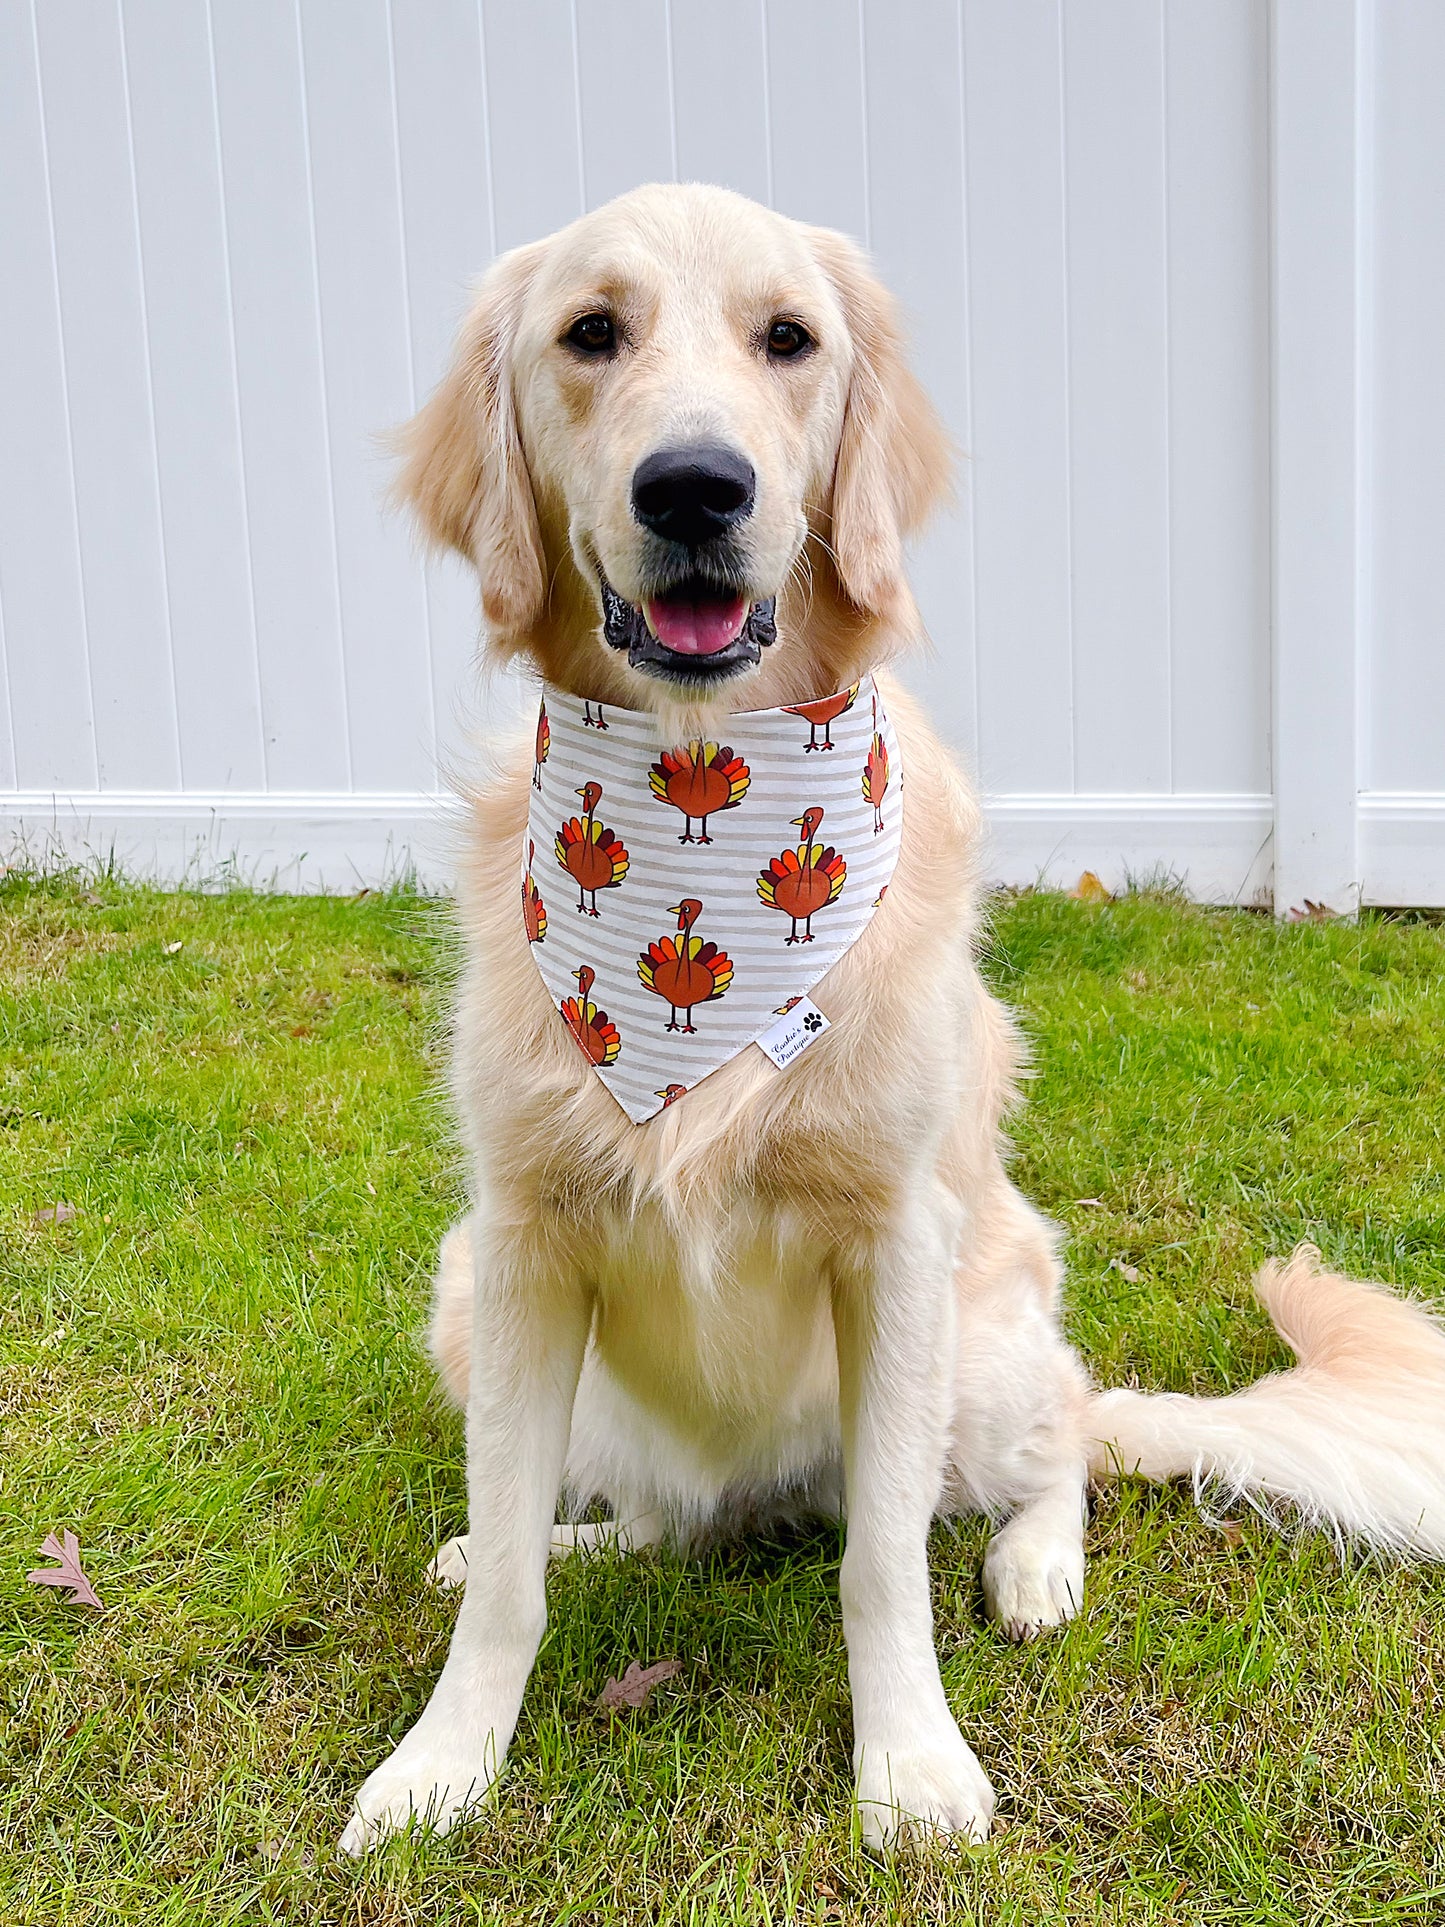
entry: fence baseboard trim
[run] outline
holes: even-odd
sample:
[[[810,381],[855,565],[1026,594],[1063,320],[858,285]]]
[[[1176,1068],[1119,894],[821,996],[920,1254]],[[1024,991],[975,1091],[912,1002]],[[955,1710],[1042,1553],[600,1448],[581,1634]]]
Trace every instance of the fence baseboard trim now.
[[[1363,869],[1362,902],[1375,906],[1445,907],[1445,792],[1374,792],[1363,792],[1358,799],[1358,837]]]
[[[1084,870],[1092,871],[1111,890],[1151,881],[1175,883],[1201,902],[1268,904],[1272,879],[1272,803],[1268,795],[1248,793],[1146,794],[1046,794],[1006,794],[985,799],[989,833],[985,867],[989,878],[1012,885],[1033,883],[1071,888]]]
[[[0,863],[49,869],[72,864],[110,866],[127,876],[164,883],[219,887],[235,883],[276,892],[345,894],[413,879],[425,888],[443,888],[454,867],[452,857],[462,818],[461,806],[453,795],[417,793],[159,792],[119,791],[0,793]]]
[[[126,874],[171,883],[242,882],[266,889],[341,893],[415,877],[424,887],[446,887],[464,822],[461,805],[450,793],[0,792],[0,865],[112,864]],[[1110,889],[1152,879],[1173,879],[1201,902],[1264,903],[1272,883],[1272,803],[1268,794],[1037,794],[999,795],[986,800],[985,875],[993,882],[1071,887],[1088,868]],[[1358,798],[1359,900],[1368,905],[1445,906],[1445,792],[1366,792]]]
[[[463,813],[455,798],[442,793],[73,792],[0,793],[0,862],[42,866],[113,863],[123,873],[170,883],[220,883],[232,880],[276,890],[344,893],[413,876],[426,887],[444,887],[452,873]],[[1169,877],[1204,902],[1255,902],[1268,898],[1272,808],[1268,795],[1011,794],[988,799],[985,875],[995,883],[1070,886],[1089,868],[1112,890],[1133,881]],[[1398,813],[1376,812],[1402,853],[1421,826]]]

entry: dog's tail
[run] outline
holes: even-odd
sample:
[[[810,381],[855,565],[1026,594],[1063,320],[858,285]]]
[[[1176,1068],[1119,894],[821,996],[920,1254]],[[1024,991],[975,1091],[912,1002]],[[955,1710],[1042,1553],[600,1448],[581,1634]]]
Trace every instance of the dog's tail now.
[[[1256,1293],[1299,1362],[1233,1395],[1211,1398],[1117,1390],[1096,1394],[1091,1401],[1091,1470],[1097,1478],[1136,1471],[1152,1481],[1190,1478],[1229,1499],[1289,1503],[1309,1522],[1401,1556],[1445,1560],[1445,1324],[1434,1314],[1381,1288],[1323,1271],[1315,1247],[1302,1244],[1286,1264],[1267,1264],[1255,1280]]]

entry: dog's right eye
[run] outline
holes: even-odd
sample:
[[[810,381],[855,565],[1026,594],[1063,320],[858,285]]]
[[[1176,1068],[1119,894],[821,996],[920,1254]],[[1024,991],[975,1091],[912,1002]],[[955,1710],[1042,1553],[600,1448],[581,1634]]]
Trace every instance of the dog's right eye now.
[[[814,346],[813,338],[800,323],[786,318],[779,318],[773,322],[767,333],[765,345],[768,356],[771,360],[789,360],[801,357]]]
[[[610,316],[602,312],[592,312],[582,316],[573,323],[564,337],[567,344],[585,355],[596,356],[613,353],[616,345],[615,327]]]

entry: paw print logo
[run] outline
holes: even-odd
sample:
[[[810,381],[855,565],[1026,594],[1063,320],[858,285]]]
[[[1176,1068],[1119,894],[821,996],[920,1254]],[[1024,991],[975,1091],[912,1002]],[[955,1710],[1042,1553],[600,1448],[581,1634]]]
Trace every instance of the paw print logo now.
[[[804,1028],[811,1033],[815,1034],[823,1028],[823,1018],[815,1011],[807,1014],[803,1020]]]

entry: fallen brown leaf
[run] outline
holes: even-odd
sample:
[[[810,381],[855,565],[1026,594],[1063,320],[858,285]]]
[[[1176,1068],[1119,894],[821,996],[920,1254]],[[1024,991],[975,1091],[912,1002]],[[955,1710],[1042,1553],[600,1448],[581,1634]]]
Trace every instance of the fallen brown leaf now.
[[[644,1669],[636,1660],[629,1665],[621,1679],[609,1678],[595,1704],[598,1710],[616,1713],[627,1708],[642,1709],[656,1686],[676,1675],[682,1669],[679,1660],[662,1660]]]
[[[1326,904],[1305,898],[1303,907],[1295,906],[1288,910],[1286,920],[1290,922],[1312,921],[1319,922],[1334,920],[1339,914]]]
[[[80,1215],[80,1208],[64,1202],[57,1202],[39,1208],[33,1215],[33,1221],[36,1225],[68,1223]]]
[[[1113,900],[1112,893],[1106,888],[1097,874],[1089,870],[1084,870],[1070,893],[1071,897],[1078,901],[1097,903],[1109,902]]]
[[[74,1533],[67,1529],[59,1539],[53,1532],[47,1536],[41,1548],[42,1557],[56,1560],[58,1564],[33,1570],[27,1574],[28,1583],[67,1589],[73,1601],[103,1610],[102,1603],[90,1583],[81,1565],[78,1541]]]

